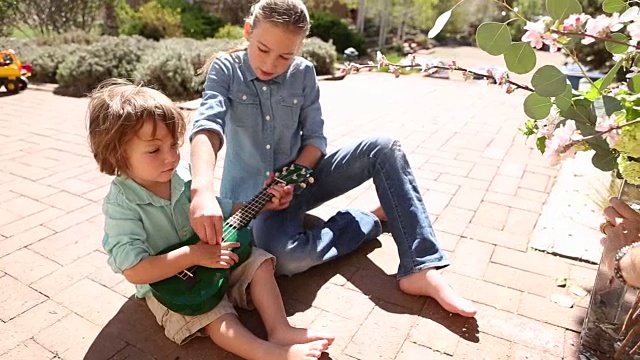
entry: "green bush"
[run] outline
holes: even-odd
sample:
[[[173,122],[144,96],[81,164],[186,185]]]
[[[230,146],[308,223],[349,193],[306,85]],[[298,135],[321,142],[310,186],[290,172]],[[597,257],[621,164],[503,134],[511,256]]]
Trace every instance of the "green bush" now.
[[[217,31],[214,37],[217,39],[240,39],[244,38],[244,28],[240,26],[231,24],[226,24]]]
[[[35,39],[36,45],[41,46],[56,46],[68,44],[89,45],[99,41],[101,37],[95,34],[85,32],[83,31],[77,30],[59,34],[55,34],[50,36],[44,37],[39,37]]]
[[[82,96],[89,92],[103,80],[114,77],[123,78],[132,78],[137,67],[145,53],[156,48],[154,43],[137,36],[135,37],[106,37],[101,41],[80,49],[66,58],[58,68],[56,78],[60,87],[59,91],[64,94],[72,96]]]
[[[84,96],[103,80],[114,77],[125,78],[156,87],[174,99],[188,99],[197,98],[203,90],[204,76],[195,76],[196,71],[203,67],[211,56],[242,46],[244,41],[236,39],[215,39],[199,40],[188,38],[171,38],[155,42],[139,36],[121,37],[101,36],[91,45],[64,43],[54,46],[38,46],[38,40],[19,40],[0,37],[0,47],[15,49],[22,61],[33,63],[33,82],[59,83],[56,93],[72,96]],[[305,39],[301,55],[314,64],[318,75],[332,74],[336,58],[335,46],[316,38]]]
[[[121,26],[120,30],[122,34],[131,35],[139,35],[152,40],[158,40],[169,37],[177,37],[182,36],[182,21],[179,9],[172,9],[164,7],[157,1],[153,0],[141,6],[137,12],[133,11],[127,4],[121,4],[118,10],[118,15]]]
[[[311,12],[310,15],[312,23],[310,33],[310,37],[317,37],[327,42],[332,40],[337,51],[341,54],[349,47],[353,47],[362,55],[366,54],[365,38],[360,34],[350,29],[347,24],[335,14],[327,12]]]
[[[315,37],[305,39],[302,50],[301,56],[313,63],[315,67],[317,75],[332,75],[334,72],[334,68],[337,56],[336,51],[336,47],[331,43],[327,43]]]
[[[161,5],[167,8],[177,10],[179,11],[181,15],[182,29],[183,35],[195,39],[213,38],[217,31],[225,25],[225,20],[212,15],[199,5],[194,5],[184,1],[185,0],[158,0]]]

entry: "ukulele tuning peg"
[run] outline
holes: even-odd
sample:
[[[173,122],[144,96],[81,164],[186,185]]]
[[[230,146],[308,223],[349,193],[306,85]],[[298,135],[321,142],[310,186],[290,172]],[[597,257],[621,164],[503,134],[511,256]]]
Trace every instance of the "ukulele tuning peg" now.
[[[313,177],[309,177],[308,180],[309,183],[313,184],[315,180],[314,179]]]
[[[277,171],[274,175],[275,177],[279,177],[280,175],[279,171],[278,173]]]
[[[306,189],[306,185],[307,184],[303,183],[298,184],[300,185],[300,187],[304,189],[305,187]]]

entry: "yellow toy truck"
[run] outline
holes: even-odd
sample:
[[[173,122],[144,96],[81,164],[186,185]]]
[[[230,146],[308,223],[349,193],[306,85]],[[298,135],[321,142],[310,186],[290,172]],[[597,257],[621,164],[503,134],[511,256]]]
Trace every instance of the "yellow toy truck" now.
[[[0,88],[4,87],[9,93],[17,93],[26,89],[28,85],[28,79],[31,75],[33,65],[21,62],[15,52],[11,49],[3,51],[0,51]]]

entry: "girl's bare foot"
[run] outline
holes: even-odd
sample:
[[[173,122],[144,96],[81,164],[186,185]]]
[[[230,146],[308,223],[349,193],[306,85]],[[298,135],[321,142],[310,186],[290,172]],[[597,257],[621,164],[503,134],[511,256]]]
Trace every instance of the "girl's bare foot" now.
[[[303,344],[320,340],[325,340],[330,346],[336,337],[334,335],[313,330],[293,327],[286,325],[288,326],[273,331],[269,336],[269,341],[276,344],[283,345]]]
[[[425,296],[429,296],[433,298],[445,309],[450,312],[459,314],[468,317],[473,317],[476,313],[476,309],[472,303],[455,292],[448,284],[440,272],[435,269],[426,269],[403,278],[399,280],[399,287],[404,292],[412,295]]]

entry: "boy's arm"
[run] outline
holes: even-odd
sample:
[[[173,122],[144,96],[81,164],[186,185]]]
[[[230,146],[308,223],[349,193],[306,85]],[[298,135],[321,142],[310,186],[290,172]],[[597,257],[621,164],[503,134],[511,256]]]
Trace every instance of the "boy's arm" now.
[[[134,284],[146,284],[165,279],[197,263],[197,258],[190,247],[183,247],[163,255],[153,256],[152,251],[147,244],[146,232],[138,213],[132,208],[126,205],[106,202],[104,206],[105,220],[105,234],[103,240],[103,246],[108,256],[108,262],[114,272],[123,274],[128,281]]]

